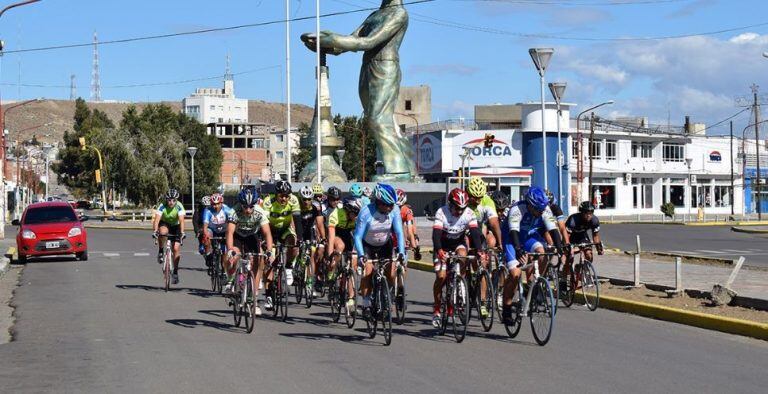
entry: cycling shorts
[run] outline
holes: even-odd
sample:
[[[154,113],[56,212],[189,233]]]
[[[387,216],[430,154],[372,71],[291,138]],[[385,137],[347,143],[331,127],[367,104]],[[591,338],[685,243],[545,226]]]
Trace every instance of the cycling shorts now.
[[[210,230],[214,237],[215,236],[224,236],[226,232],[226,229],[227,223],[219,224],[208,223],[207,229]]]
[[[461,237],[455,240],[444,238],[441,241],[442,246],[441,250],[448,252],[454,252],[460,249],[467,249],[467,243],[465,237]],[[433,263],[435,272],[444,271],[447,269],[447,264],[435,258],[435,261]]]
[[[524,251],[528,253],[534,253],[536,249],[544,247],[546,242],[542,236],[537,235],[521,240]],[[516,252],[512,243],[507,243],[509,244],[505,244],[505,250],[506,264],[508,269],[511,270],[519,264]]]
[[[160,221],[158,228],[164,227],[168,230],[167,234],[170,235],[177,236],[181,235],[180,225],[179,224],[173,225],[166,223],[168,222]],[[173,241],[178,243],[178,240]]]
[[[260,239],[257,234],[254,234],[246,236],[238,235],[236,232],[233,237],[233,246],[239,249],[241,254],[250,253],[260,253]]]
[[[296,239],[296,233],[293,227],[289,226],[285,226],[284,228],[278,228],[270,224],[270,230],[274,241],[280,240],[283,243],[285,243],[286,238],[291,235]]]
[[[336,235],[344,244],[344,252],[352,252],[354,249],[354,243],[352,231],[348,229],[342,229],[336,228]]]
[[[581,232],[583,233],[574,233],[570,234],[570,243],[572,244],[587,243],[591,243],[591,240],[589,236],[586,232]]]
[[[381,246],[374,246],[367,243],[368,242],[363,241],[363,246],[364,252],[366,257],[370,259],[392,259],[393,255],[393,245],[392,238],[389,238],[385,244]]]

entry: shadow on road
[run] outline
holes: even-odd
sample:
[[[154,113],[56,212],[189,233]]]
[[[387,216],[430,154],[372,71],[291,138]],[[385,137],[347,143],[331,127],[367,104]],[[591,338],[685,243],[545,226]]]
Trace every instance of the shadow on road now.
[[[117,288],[126,290],[142,290],[156,292],[165,292],[164,287],[157,286],[141,285],[129,285],[119,284],[114,286]],[[197,292],[205,291],[199,289],[179,287],[170,287],[168,292],[187,292],[190,294]]]
[[[181,327],[190,328],[201,327],[214,328],[218,330],[229,332],[233,332],[246,333],[242,330],[237,328],[230,324],[225,324],[213,321],[200,319],[170,319],[165,321],[167,323]]]
[[[190,271],[202,272],[206,272],[209,270],[206,268],[200,268],[182,267],[178,267],[179,270]]]
[[[28,257],[27,263],[19,263],[18,260],[12,260],[12,265],[40,264],[61,263],[74,262],[78,262],[79,260],[73,256],[43,256],[41,257]]]
[[[284,337],[301,339],[317,341],[317,340],[334,339],[345,343],[366,346],[384,346],[384,342],[376,342],[369,340],[368,335],[343,335],[332,333],[280,333],[279,335]]]

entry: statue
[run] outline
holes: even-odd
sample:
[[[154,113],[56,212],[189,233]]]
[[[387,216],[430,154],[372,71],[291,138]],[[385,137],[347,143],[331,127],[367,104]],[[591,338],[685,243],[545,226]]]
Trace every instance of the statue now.
[[[399,63],[399,49],[408,26],[408,15],[401,0],[383,0],[380,9],[370,14],[362,24],[351,35],[342,35],[327,31],[321,31],[319,39],[322,52],[335,55],[347,52],[364,51],[359,81],[359,93],[367,125],[373,134],[377,147],[377,157],[384,163],[385,173],[375,179],[382,181],[410,181],[417,175],[413,159],[413,150],[409,140],[401,134],[395,124],[394,113],[399,93],[401,74]],[[301,38],[305,45],[312,51],[316,50],[317,39],[314,33],[304,33]]]

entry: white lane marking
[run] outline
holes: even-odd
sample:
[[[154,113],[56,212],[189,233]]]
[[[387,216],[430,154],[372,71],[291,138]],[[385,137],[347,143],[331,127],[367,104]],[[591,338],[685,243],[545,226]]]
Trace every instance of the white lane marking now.
[[[138,257],[146,257],[150,255],[149,253],[134,253],[133,256]]]
[[[723,251],[730,253],[734,253],[736,254],[743,253],[746,251],[744,250],[727,249],[723,249]]]
[[[709,254],[722,254],[727,253],[722,251],[708,250],[697,250],[696,252],[700,253]]]
[[[120,255],[120,253],[112,253],[106,252],[102,254],[104,255],[102,256],[107,257],[119,257]]]

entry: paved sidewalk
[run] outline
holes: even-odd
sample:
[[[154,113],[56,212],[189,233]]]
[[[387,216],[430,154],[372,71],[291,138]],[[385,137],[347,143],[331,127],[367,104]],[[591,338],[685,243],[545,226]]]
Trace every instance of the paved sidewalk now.
[[[687,264],[683,262],[682,273],[682,280],[684,289],[693,289],[709,292],[716,283],[726,283],[733,267],[724,267],[713,265]],[[742,267],[732,287],[740,296],[768,300],[768,271],[750,269]],[[614,254],[607,254],[603,256],[596,256],[595,263],[596,269],[599,276],[624,280],[633,281],[633,256]],[[642,283],[661,285],[675,287],[675,263],[671,262],[641,258],[640,267],[640,278]]]

